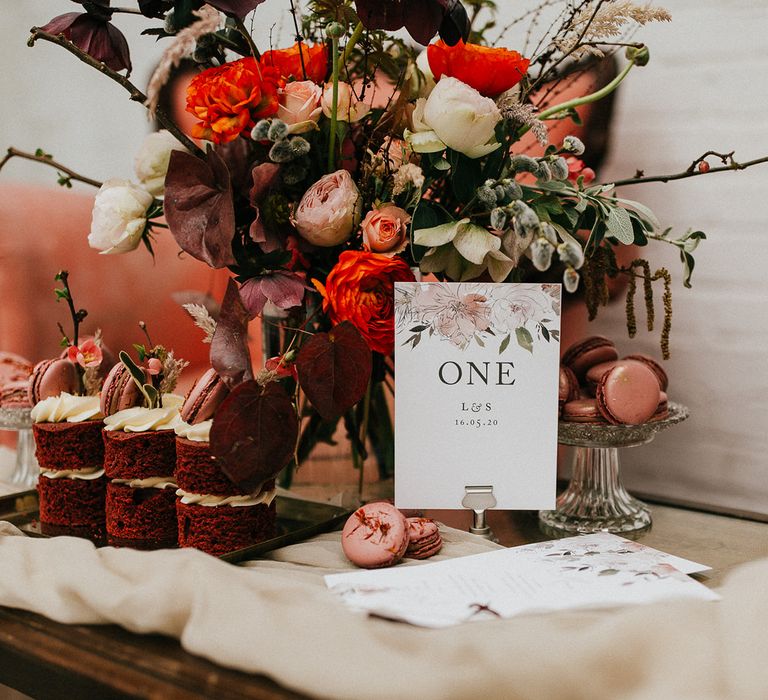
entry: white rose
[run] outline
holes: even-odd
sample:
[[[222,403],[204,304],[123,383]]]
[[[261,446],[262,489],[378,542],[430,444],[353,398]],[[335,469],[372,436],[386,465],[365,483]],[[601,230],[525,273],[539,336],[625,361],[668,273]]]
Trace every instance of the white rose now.
[[[178,140],[167,130],[162,130],[148,135],[144,140],[134,159],[134,168],[137,178],[147,191],[156,196],[162,196],[164,191],[164,183],[172,150],[187,151]]]
[[[370,110],[370,106],[362,101],[357,100],[350,85],[345,82],[338,82],[337,117],[338,120],[352,123],[356,122],[368,114]],[[333,98],[333,83],[327,83],[323,92],[322,99],[322,109],[325,116],[331,118],[332,114]]]
[[[500,145],[495,138],[495,127],[503,117],[494,101],[481,95],[477,90],[452,77],[444,77],[437,84],[427,99],[418,100],[412,117],[414,132],[406,131],[406,139],[416,152],[438,152],[446,146],[471,158],[479,158],[497,149]]]
[[[153,196],[143,188],[127,180],[119,179],[110,179],[102,185],[95,198],[92,216],[91,230],[88,239],[89,245],[105,254],[130,252],[139,245],[146,225],[148,209],[153,201]]]

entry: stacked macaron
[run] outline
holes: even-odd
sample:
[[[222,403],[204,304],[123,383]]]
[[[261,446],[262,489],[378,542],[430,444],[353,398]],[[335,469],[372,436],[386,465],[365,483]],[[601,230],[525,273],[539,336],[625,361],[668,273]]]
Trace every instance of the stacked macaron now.
[[[652,357],[641,354],[635,354],[619,359],[619,354],[613,342],[603,336],[592,336],[574,344],[563,354],[560,378],[560,397],[561,417],[563,421],[581,423],[605,423],[617,425],[635,425],[654,420],[661,420],[669,415],[666,391],[668,384],[668,377],[662,366]]]
[[[175,502],[176,484],[173,477],[176,460],[174,427],[179,422],[178,411],[182,398],[171,394],[163,394],[161,405],[151,408],[144,405],[145,400],[138,384],[125,364],[119,363],[114,366],[105,380],[101,395],[101,409],[105,417],[103,436],[105,474],[109,480],[106,493],[106,528],[108,544],[115,546],[127,546],[139,549],[153,549],[177,546]]]
[[[343,552],[350,562],[362,568],[381,568],[395,565],[404,557],[419,559],[424,559],[438,553],[442,547],[442,540],[437,524],[432,520],[425,518],[407,518],[392,504],[385,502],[373,502],[361,506],[349,517],[342,531],[341,538]]]
[[[178,523],[179,546],[196,548],[214,555],[231,552],[273,537],[276,531],[275,486],[274,479],[269,479],[254,490],[246,491],[231,481],[211,454],[209,436],[216,411],[229,394],[227,386],[212,368],[201,376],[188,393],[181,408],[182,423],[176,426],[176,467],[175,476],[178,486],[176,508]]]
[[[32,406],[33,433],[36,446],[36,455],[41,471],[38,487],[41,529],[44,534],[55,535],[62,534],[86,537],[98,543],[103,543],[105,536],[104,526],[105,480],[103,466],[104,447],[101,437],[102,421],[98,396],[84,396],[75,394],[80,389],[76,366],[67,359],[43,360],[33,370],[29,387],[29,399]]]
[[[0,408],[30,408],[29,391],[29,378],[33,368],[32,364],[24,358],[13,353],[5,352],[0,352]]]

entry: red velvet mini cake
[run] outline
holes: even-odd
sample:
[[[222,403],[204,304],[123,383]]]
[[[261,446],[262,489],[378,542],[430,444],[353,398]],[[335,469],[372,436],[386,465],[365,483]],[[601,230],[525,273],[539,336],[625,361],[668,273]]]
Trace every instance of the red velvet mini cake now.
[[[189,392],[181,409],[181,417],[185,422],[176,427],[176,480],[179,487],[177,505],[179,545],[183,547],[194,547],[213,555],[219,555],[242,548],[274,536],[276,524],[274,479],[270,479],[254,492],[241,489],[226,476],[210,453],[209,434],[214,412],[227,395],[229,390],[212,368],[202,376]]]
[[[41,471],[38,487],[41,529],[44,534],[55,535],[63,534],[86,537],[101,545],[105,541],[105,480],[103,469],[103,444],[101,440],[102,424],[98,396],[76,396],[63,392],[56,396],[51,396],[37,403],[32,410],[33,428],[37,458]]]
[[[171,394],[155,394],[134,380],[133,373],[148,379],[149,372],[137,367],[128,359],[133,371],[125,364],[124,353],[120,353],[122,362],[115,366],[105,381],[102,393],[102,409],[105,414],[103,437],[105,452],[104,464],[106,475],[110,480],[106,492],[106,527],[108,544],[115,546],[128,546],[139,549],[153,549],[177,546],[175,495],[176,485],[173,476],[176,460],[174,425],[179,421],[178,412],[182,398]]]

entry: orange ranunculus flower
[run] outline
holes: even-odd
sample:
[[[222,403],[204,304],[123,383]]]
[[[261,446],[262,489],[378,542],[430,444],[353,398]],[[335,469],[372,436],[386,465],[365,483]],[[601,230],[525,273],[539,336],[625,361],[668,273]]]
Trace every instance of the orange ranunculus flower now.
[[[360,251],[344,251],[327,277],[325,285],[313,280],[315,286],[323,297],[323,309],[334,324],[349,321],[359,330],[371,350],[385,355],[392,353],[394,346],[394,281],[415,281],[414,276],[406,262],[400,258]]]
[[[261,67],[251,56],[206,70],[194,77],[187,89],[187,110],[201,121],[192,127],[191,135],[196,138],[206,139],[218,144],[232,142],[245,130],[253,126],[256,120],[274,115],[278,108],[278,88],[282,84],[275,70]]]
[[[483,95],[489,97],[496,97],[518,83],[526,73],[531,60],[521,56],[518,52],[502,48],[495,48],[472,44],[466,44],[462,41],[451,47],[440,40],[427,48],[427,56],[430,67],[436,80],[443,76],[453,77],[474,88]]]
[[[316,44],[312,46],[298,42],[288,49],[271,50],[266,52],[261,56],[261,65],[275,68],[283,80],[293,79],[299,81],[307,79],[319,84],[324,83],[328,70],[328,50],[325,44]],[[302,56],[304,63],[304,71],[302,71]],[[306,78],[303,76],[306,71]]]

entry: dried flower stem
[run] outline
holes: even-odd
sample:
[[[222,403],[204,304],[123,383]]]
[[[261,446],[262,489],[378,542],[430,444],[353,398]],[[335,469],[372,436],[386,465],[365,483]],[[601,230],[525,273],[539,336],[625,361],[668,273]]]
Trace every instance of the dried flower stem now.
[[[5,157],[0,161],[0,171],[5,166],[7,162],[16,157],[42,163],[54,168],[66,174],[69,179],[82,182],[98,188],[102,186],[101,182],[79,174],[72,170],[66,167],[49,157],[44,155],[38,155],[18,150],[12,147],[8,147]]]
[[[260,53],[250,33],[241,19],[237,16],[228,14],[227,16],[233,19],[239,32],[243,35],[249,47],[254,58],[258,61],[260,58]]]
[[[670,355],[669,341],[671,332],[672,308],[671,276],[667,268],[661,268],[651,275],[648,261],[641,259],[635,259],[625,268],[619,271],[629,275],[629,282],[626,300],[626,314],[628,334],[630,338],[635,337],[637,330],[637,324],[634,305],[637,278],[642,276],[644,283],[644,298],[647,315],[647,327],[649,331],[653,330],[655,312],[653,298],[652,282],[662,279],[664,286],[663,302],[664,310],[664,318],[660,340],[660,345],[663,359],[669,359]],[[635,272],[636,267],[642,269],[642,274]]]
[[[119,84],[128,91],[130,100],[144,105],[147,100],[146,95],[142,92],[127,78],[89,55],[67,39],[62,34],[56,35],[49,34],[38,27],[33,27],[27,45],[31,47],[39,40],[43,40],[59,45],[74,55],[83,62],[92,67]],[[162,126],[170,132],[191,152],[199,156],[203,156],[203,151],[188,137],[164,111],[158,109],[155,116]]]
[[[741,163],[734,161],[731,153],[731,161],[727,165],[711,168],[705,172],[692,169],[708,155],[722,156],[714,151],[708,151],[705,155],[694,161],[692,165],[686,170],[682,172],[670,175],[642,176],[620,180],[618,180],[612,183],[615,187],[638,184],[649,182],[665,182],[720,172],[743,170],[756,165],[768,162],[768,156],[763,157]]]

